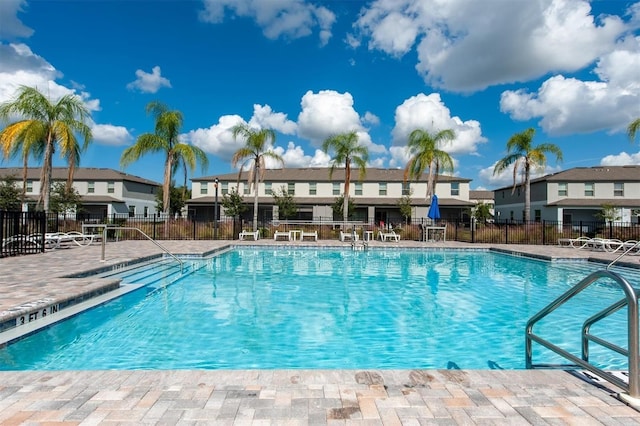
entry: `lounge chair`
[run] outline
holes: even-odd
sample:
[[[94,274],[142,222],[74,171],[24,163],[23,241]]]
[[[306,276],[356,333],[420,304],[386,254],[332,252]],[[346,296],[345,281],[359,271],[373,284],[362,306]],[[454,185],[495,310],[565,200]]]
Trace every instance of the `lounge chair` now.
[[[300,235],[300,240],[303,241],[305,237],[313,238],[316,242],[318,239],[318,235],[317,231],[305,231],[303,230]]]
[[[561,246],[565,246],[579,249],[590,248],[589,244],[593,242],[593,238],[581,236],[576,238],[564,238],[558,239],[558,244]]]
[[[385,232],[381,230],[378,234],[378,238],[379,240],[384,242],[388,241],[395,240],[395,242],[399,242],[400,240],[400,235],[396,233],[392,230]]]
[[[349,241],[358,241],[360,236],[356,233],[352,232],[346,232],[340,231],[340,241],[344,242],[348,240]]]
[[[274,240],[278,240],[280,238],[285,238],[290,241],[292,240],[292,236],[291,232],[287,231],[275,231],[274,234]]]
[[[8,250],[14,247],[40,247],[42,243],[42,239],[40,234],[22,235],[24,234],[17,234],[2,240],[2,249],[6,249]]]
[[[244,240],[245,237],[249,237],[256,241],[259,239],[259,230],[255,230],[257,231],[243,231],[239,233],[239,238],[240,240]]]
[[[80,232],[76,231],[71,231],[66,233],[61,232],[53,233],[46,233],[44,240],[45,247],[52,249],[60,248],[63,243],[71,242],[79,246],[84,247],[89,245],[94,242],[95,234],[84,234]]]

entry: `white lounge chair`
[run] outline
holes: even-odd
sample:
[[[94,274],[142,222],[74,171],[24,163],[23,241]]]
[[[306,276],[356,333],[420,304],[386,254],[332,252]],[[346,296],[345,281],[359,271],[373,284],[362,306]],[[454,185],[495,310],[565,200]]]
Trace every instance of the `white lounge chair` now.
[[[291,232],[287,231],[275,231],[274,234],[274,240],[278,240],[280,238],[285,238],[290,241],[292,240],[292,236]]]
[[[300,240],[303,241],[305,237],[313,238],[316,242],[318,239],[318,235],[317,231],[305,231],[303,230],[300,235]]]
[[[71,231],[66,233],[62,232],[52,233],[46,233],[44,240],[45,247],[53,249],[60,248],[63,243],[71,242],[79,246],[84,247],[89,245],[93,242],[96,235],[92,234],[83,234],[77,231]]]
[[[6,238],[2,241],[2,248],[8,250],[14,247],[41,247],[42,241],[41,234],[33,234],[29,235],[17,234],[16,235]]]
[[[395,242],[399,242],[400,240],[400,235],[396,233],[392,230],[391,230],[387,232],[381,231],[379,231],[378,236],[379,240],[384,242],[392,240],[395,240]]]
[[[340,231],[340,241],[344,242],[348,240],[349,241],[358,241],[360,236],[356,233],[352,232],[346,232]]]
[[[255,230],[257,231],[243,231],[239,233],[239,238],[240,240],[244,240],[245,237],[252,238],[256,241],[259,239],[259,230]]]

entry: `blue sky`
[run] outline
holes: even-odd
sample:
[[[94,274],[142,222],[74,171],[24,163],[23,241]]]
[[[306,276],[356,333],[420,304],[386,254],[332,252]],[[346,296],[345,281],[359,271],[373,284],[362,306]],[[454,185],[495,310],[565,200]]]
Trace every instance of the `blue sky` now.
[[[183,139],[204,149],[211,163],[206,171],[196,169],[192,177],[233,172],[229,158],[243,143],[233,139],[228,129],[240,122],[277,131],[274,150],[285,158],[285,167],[326,167],[331,159],[318,148],[332,134],[356,130],[362,143],[370,149],[370,167],[403,168],[407,162],[406,139],[412,129],[421,128],[433,131],[448,128],[456,131],[456,140],[443,148],[454,158],[456,176],[472,179],[471,189],[492,189],[512,183],[512,174],[493,175],[493,165],[504,156],[508,137],[529,127],[537,129],[534,143],[553,142],[565,153],[562,164],[550,157],[545,173],[581,166],[640,164],[640,139],[631,144],[624,129],[640,112],[640,2],[617,0],[380,0],[368,1],[228,0],[48,1],[1,0],[0,5],[0,102],[10,101],[19,85],[35,86],[53,99],[70,92],[80,95],[92,113],[93,142],[82,157],[81,166],[119,168],[120,153],[143,133],[153,131],[154,120],[144,112],[147,102],[158,100],[184,113]],[[129,166],[125,172],[162,182],[163,156],[150,155]],[[20,160],[4,160],[0,166],[21,166]],[[55,165],[64,165],[56,156]]]

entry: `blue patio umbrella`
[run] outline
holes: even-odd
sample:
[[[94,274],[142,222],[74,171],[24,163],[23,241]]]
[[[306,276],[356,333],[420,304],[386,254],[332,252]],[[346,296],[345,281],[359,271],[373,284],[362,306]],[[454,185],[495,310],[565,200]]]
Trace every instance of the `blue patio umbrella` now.
[[[434,194],[432,197],[431,203],[427,214],[427,217],[433,220],[437,220],[440,219],[440,212],[438,202],[438,197]]]

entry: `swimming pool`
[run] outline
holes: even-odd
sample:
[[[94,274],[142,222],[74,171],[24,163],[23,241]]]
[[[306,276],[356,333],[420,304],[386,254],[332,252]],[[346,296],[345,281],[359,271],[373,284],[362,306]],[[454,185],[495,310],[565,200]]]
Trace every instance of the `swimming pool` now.
[[[329,249],[244,249],[236,249],[207,260],[207,266],[162,289],[144,288],[48,328],[0,350],[0,370],[155,369],[169,369],[400,368],[524,369],[524,330],[527,319],[598,266],[583,262],[548,262],[484,251],[445,250],[441,251],[403,250],[348,251]],[[575,353],[580,353],[579,327],[586,317],[621,298],[621,292],[607,282],[594,286],[538,325],[535,331]],[[626,348],[625,309],[591,330]],[[625,369],[624,360],[614,359],[610,353],[592,348],[592,362],[604,368]],[[540,349],[536,347],[535,362],[558,362],[558,358],[551,355],[540,358]],[[638,282],[637,272],[623,272],[633,285]]]

